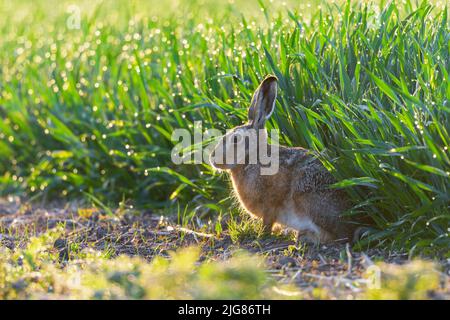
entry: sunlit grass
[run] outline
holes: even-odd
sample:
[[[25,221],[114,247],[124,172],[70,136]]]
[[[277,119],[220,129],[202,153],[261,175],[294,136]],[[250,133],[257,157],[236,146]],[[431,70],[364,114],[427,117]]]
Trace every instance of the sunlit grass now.
[[[234,252],[226,261],[204,259],[200,262],[200,247],[189,247],[170,252],[168,257],[156,257],[150,262],[141,258],[122,255],[113,257],[107,250],[99,251],[88,248],[77,248],[77,243],[72,242],[70,252],[63,250],[67,246],[63,228],[57,227],[38,236],[31,236],[19,247],[11,249],[4,246],[0,247],[0,299],[190,299],[325,299],[335,296],[326,286],[316,288],[311,292],[306,288],[297,288],[288,281],[281,283],[272,278],[265,269],[265,261],[262,256],[254,255],[241,251]],[[370,287],[360,278],[361,286],[351,299],[430,299],[433,293],[443,292],[440,283],[439,268],[432,263],[419,260],[403,265],[380,264],[372,270],[380,270],[379,278],[373,278],[373,273],[366,273]],[[298,249],[291,246],[286,254]]]
[[[238,254],[226,262],[212,262],[197,264],[199,257],[199,249],[194,247],[171,253],[170,259],[157,257],[150,263],[138,257],[119,256],[111,259],[102,252],[86,249],[71,253],[69,261],[62,259],[56,244],[61,234],[60,230],[56,229],[37,237],[32,237],[25,248],[12,251],[4,247],[0,248],[0,299],[7,299],[116,299],[259,299],[279,297],[271,288],[275,283],[268,278],[263,269],[264,263],[261,259],[243,254]]]
[[[416,251],[449,250],[449,236],[449,98],[450,94],[449,24],[446,9],[440,1],[437,8],[426,3],[418,4],[408,1],[389,4],[345,5],[325,4],[303,7],[289,2],[284,6],[263,1],[248,8],[244,1],[217,6],[212,2],[183,4],[180,10],[158,9],[169,2],[81,2],[80,7],[82,16],[81,29],[68,29],[67,2],[39,1],[32,5],[28,1],[10,2],[2,2],[3,18],[0,22],[0,194],[21,193],[35,198],[84,197],[110,207],[125,201],[139,207],[168,212],[185,212],[185,218],[196,216],[207,219],[229,214],[228,184],[207,165],[174,166],[170,161],[171,133],[176,128],[193,129],[194,121],[203,121],[203,128],[227,129],[245,121],[248,102],[259,80],[271,72],[279,78],[280,92],[275,113],[268,127],[280,129],[283,144],[306,147],[324,154],[323,162],[348,190],[356,206],[353,212],[372,216],[376,225],[366,242]],[[185,13],[196,9],[205,10],[214,7],[207,15]],[[48,8],[54,4],[56,14],[50,17]],[[352,187],[366,186],[365,191]]]

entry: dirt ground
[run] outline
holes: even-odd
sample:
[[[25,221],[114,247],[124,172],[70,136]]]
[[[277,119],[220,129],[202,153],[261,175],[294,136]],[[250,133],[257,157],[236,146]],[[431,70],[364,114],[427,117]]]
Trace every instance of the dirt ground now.
[[[263,255],[267,263],[267,272],[278,281],[295,285],[308,294],[313,295],[314,290],[326,288],[323,298],[340,299],[349,299],[366,288],[367,284],[364,274],[369,267],[378,261],[395,264],[405,264],[408,260],[408,253],[385,251],[378,249],[371,249],[364,252],[354,252],[348,245],[341,243],[322,245],[301,245],[282,237],[269,237],[257,239],[249,239],[238,243],[232,241],[226,229],[220,236],[183,227],[175,223],[176,218],[164,217],[147,212],[124,210],[118,214],[110,216],[95,208],[82,208],[75,203],[40,206],[23,203],[18,198],[0,199],[0,246],[5,246],[11,249],[25,245],[29,236],[40,234],[60,224],[65,225],[66,237],[54,245],[61,249],[61,255],[69,257],[68,243],[76,243],[83,247],[89,247],[110,252],[112,256],[121,254],[138,255],[148,260],[156,256],[169,256],[168,252],[185,246],[198,245],[203,249],[201,259],[225,260],[237,250],[244,249],[258,255]],[[432,299],[450,299],[450,259],[433,259],[440,265],[443,278],[442,291],[430,293]]]

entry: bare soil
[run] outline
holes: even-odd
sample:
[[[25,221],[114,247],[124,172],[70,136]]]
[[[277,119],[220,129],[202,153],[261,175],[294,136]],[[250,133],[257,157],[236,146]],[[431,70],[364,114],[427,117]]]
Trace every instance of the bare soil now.
[[[41,234],[61,223],[65,225],[66,235],[55,243],[63,259],[70,259],[69,245],[74,242],[82,248],[87,247],[110,252],[112,256],[123,254],[133,256],[137,255],[149,260],[157,256],[169,257],[169,251],[196,244],[202,248],[201,259],[226,260],[237,250],[244,249],[258,255],[263,255],[267,262],[267,272],[279,282],[294,284],[312,296],[316,288],[326,289],[323,298],[340,299],[347,299],[364,290],[366,284],[364,274],[368,267],[379,261],[401,265],[409,260],[408,254],[404,252],[395,252],[373,248],[363,252],[353,251],[347,244],[341,243],[322,245],[302,245],[282,237],[268,237],[233,243],[226,229],[220,236],[180,226],[175,222],[177,218],[165,217],[147,212],[124,210],[111,217],[97,208],[82,208],[78,203],[54,204],[42,206],[21,202],[18,198],[0,199],[0,246],[5,246],[11,249],[25,245],[30,236]],[[445,278],[441,291],[432,293],[432,298],[441,299],[450,299],[450,262],[445,258],[437,259],[432,259],[441,265],[442,273]]]

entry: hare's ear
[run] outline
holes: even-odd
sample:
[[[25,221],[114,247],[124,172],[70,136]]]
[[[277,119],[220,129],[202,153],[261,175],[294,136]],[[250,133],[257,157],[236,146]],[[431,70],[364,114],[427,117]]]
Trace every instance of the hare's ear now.
[[[248,115],[249,120],[253,127],[257,129],[263,129],[265,122],[271,115],[274,109],[277,95],[277,78],[272,75],[268,75],[261,83],[255,92],[253,96],[249,110]]]

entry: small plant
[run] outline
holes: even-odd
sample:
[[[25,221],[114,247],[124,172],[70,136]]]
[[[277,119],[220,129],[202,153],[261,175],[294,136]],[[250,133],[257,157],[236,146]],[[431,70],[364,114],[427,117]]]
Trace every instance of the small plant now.
[[[264,262],[261,258],[239,251],[227,261],[210,262],[206,261],[199,264],[200,251],[198,247],[184,248],[170,254],[170,260],[162,257],[156,257],[150,263],[138,257],[119,256],[113,257],[88,248],[71,252],[71,259],[62,261],[58,258],[58,251],[63,249],[53,244],[61,242],[62,229],[55,229],[37,237],[31,238],[26,248],[11,250],[0,246],[0,299],[33,299],[52,298],[101,299],[262,299],[282,297],[271,288],[276,285],[264,271]]]
[[[383,263],[378,265],[380,271],[379,288],[370,288],[364,296],[368,299],[377,299],[390,300],[394,299],[407,300],[416,300],[429,299],[433,293],[439,289],[440,274],[436,265],[431,262],[417,260],[403,265],[395,265]]]
[[[283,251],[284,255],[290,257],[294,257],[303,256],[305,253],[306,248],[307,248],[305,244],[300,243],[296,245],[289,245],[288,248]]]
[[[231,239],[233,243],[249,242],[260,239],[266,235],[263,224],[261,220],[256,218],[251,217],[246,214],[242,214],[237,217],[238,218],[231,216],[228,222],[228,231]]]

